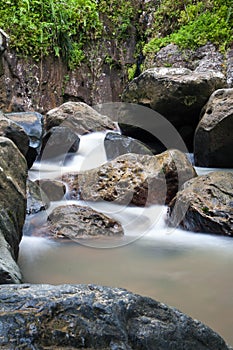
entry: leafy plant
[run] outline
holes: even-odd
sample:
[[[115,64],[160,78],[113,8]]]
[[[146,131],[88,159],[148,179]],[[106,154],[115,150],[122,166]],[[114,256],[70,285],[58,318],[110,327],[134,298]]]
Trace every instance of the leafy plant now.
[[[155,53],[168,44],[171,43],[177,44],[181,48],[189,48],[194,49],[207,43],[207,42],[211,42],[224,51],[229,47],[232,42],[233,30],[233,10],[231,0],[222,1],[222,0],[191,1],[187,0],[182,2],[183,7],[179,1],[175,6],[173,1],[166,0],[162,2],[158,11],[159,21],[155,26],[156,30],[155,35],[144,47],[144,54]],[[168,18],[176,23],[175,30],[167,34],[167,30],[165,33],[161,27],[163,22],[162,18]],[[162,10],[166,9],[166,12],[162,14]],[[169,8],[169,2],[172,7]]]

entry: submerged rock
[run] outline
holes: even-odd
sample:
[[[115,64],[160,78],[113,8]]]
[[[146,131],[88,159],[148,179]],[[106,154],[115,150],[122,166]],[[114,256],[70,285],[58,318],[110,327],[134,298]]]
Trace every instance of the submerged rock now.
[[[16,263],[18,256],[19,244],[21,239],[26,210],[26,187],[27,167],[25,159],[14,143],[9,138],[0,137],[0,217],[0,284],[7,283],[19,283],[21,280],[21,275],[18,267]]]
[[[56,108],[51,110],[46,114],[45,121],[45,127],[48,132],[52,127],[61,125],[70,128],[74,132],[81,135],[87,133],[95,131],[104,131],[107,129],[113,130],[116,129],[116,125],[106,116],[100,114],[91,107],[86,104],[82,102],[67,102]]]
[[[69,239],[73,240],[80,239],[93,238],[97,238],[107,236],[115,236],[124,235],[123,230],[121,225],[113,219],[88,207],[76,205],[63,205],[65,206],[60,206],[54,209],[47,219],[47,224],[43,230],[49,236],[56,239]]]
[[[0,316],[0,345],[2,350],[23,348],[30,349],[51,349],[56,350],[69,349],[124,350],[179,350],[183,349],[190,350],[226,350],[230,349],[221,337],[207,326],[173,308],[149,298],[134,294],[123,289],[105,287],[93,285],[62,285],[58,286],[46,285],[26,285],[16,286],[2,286],[0,290],[1,307]]]
[[[163,204],[168,203],[175,195],[182,184],[196,175],[195,171],[185,154],[177,150],[170,150],[155,156],[132,154],[127,154],[120,156],[113,160],[104,164],[97,168],[80,173],[64,174],[62,180],[68,184],[70,198],[81,198],[88,201],[97,201],[102,200],[125,204],[131,203],[139,206],[143,206],[153,204]]]
[[[227,167],[229,168],[233,167],[233,137],[232,133],[233,127],[233,88],[229,89],[219,89],[212,94],[202,113],[203,116],[198,125],[195,133],[194,144],[194,155],[195,165],[203,167]]]
[[[145,71],[139,76],[130,82],[124,91],[122,97],[123,102],[137,103],[147,106],[160,113],[173,124],[183,138],[190,151],[193,146],[193,137],[195,129],[198,123],[198,120],[201,110],[212,93],[217,89],[224,87],[226,84],[226,80],[224,76],[221,72],[209,71],[192,71],[186,68],[173,68],[159,67],[151,68]]]
[[[184,184],[184,188],[178,192],[176,196],[169,205],[169,223],[175,226],[179,225],[187,230],[197,232],[201,232],[233,236],[233,173],[220,171],[219,172],[215,172],[192,179]]]

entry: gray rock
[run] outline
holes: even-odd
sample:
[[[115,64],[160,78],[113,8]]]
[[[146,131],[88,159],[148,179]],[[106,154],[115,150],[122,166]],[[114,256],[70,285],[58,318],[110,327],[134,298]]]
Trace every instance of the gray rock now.
[[[59,107],[49,111],[45,118],[45,127],[48,132],[52,127],[61,125],[69,128],[77,134],[83,134],[95,131],[102,131],[108,129],[112,130],[116,129],[116,125],[107,117],[100,114],[93,109],[93,108],[82,102],[66,102]]]
[[[55,208],[49,216],[47,220],[47,224],[42,230],[49,236],[55,239],[72,239],[70,240],[93,238],[116,236],[120,236],[124,234],[122,227],[119,223],[107,216],[88,207],[76,205],[63,205]]]
[[[232,88],[233,86],[233,48],[232,48],[228,50],[227,55],[227,83],[229,88]]]
[[[22,279],[16,263],[18,255],[19,244],[22,236],[22,230],[24,222],[26,209],[26,187],[27,167],[25,159],[16,146],[9,138],[0,137],[0,207],[0,283],[18,283]]]
[[[170,203],[168,212],[170,225],[171,224],[175,226],[179,225],[190,231],[199,232],[218,234],[232,236],[233,232],[233,173],[220,171],[197,177],[186,182],[183,189],[177,193],[176,197]]]
[[[64,157],[68,156],[68,153],[74,153],[78,151],[80,140],[79,136],[69,127],[65,126],[62,123],[62,126],[53,127],[43,136],[41,152],[39,158],[40,159],[45,160],[55,158],[60,156],[64,156]]]
[[[149,107],[161,114],[173,124],[183,138],[189,149],[192,150],[193,144],[193,137],[195,129],[198,123],[201,110],[213,92],[217,89],[225,87],[226,83],[225,77],[222,73],[213,71],[195,72],[185,68],[152,68],[145,71],[138,77],[128,84],[122,95],[122,101],[127,102],[141,104]]]
[[[26,211],[27,215],[35,214],[47,209],[49,207],[50,201],[49,199],[43,190],[38,184],[37,182],[34,182],[28,179],[27,182],[27,207]]]
[[[18,125],[22,127],[28,136],[29,138],[29,148],[26,155],[27,164],[29,169],[33,164],[37,157],[40,151],[43,131],[43,116],[40,114],[36,112],[19,112],[17,113],[5,113],[5,116],[9,119],[13,121]]]
[[[181,152],[177,150],[170,150],[155,156],[132,154],[127,154],[120,156],[113,160],[104,164],[98,168],[74,174],[67,174],[63,175],[62,180],[68,184],[69,192],[71,198],[81,198],[88,201],[97,201],[101,200],[110,201],[115,201],[116,203],[127,204],[131,203],[139,206],[143,206],[153,204],[161,204],[168,203],[175,195],[181,185],[186,181],[196,176],[195,171],[185,155]]]
[[[23,348],[28,349],[51,349],[55,350],[68,349],[127,350],[230,350],[221,337],[207,326],[173,308],[146,297],[134,294],[123,289],[105,287],[93,285],[62,285],[58,286],[46,285],[26,285],[16,286],[2,286],[0,290],[1,307],[0,316],[0,348],[6,350]]]
[[[0,111],[0,136],[9,138],[13,141],[23,155],[26,157],[29,147],[29,139],[27,135],[22,127],[18,125],[13,121],[8,118]]]
[[[230,168],[233,167],[233,137],[232,133],[233,127],[233,88],[229,89],[219,89],[212,94],[202,113],[202,117],[196,129],[194,141],[194,153],[195,165],[205,167],[226,167]]]
[[[37,180],[35,181],[38,186],[40,187],[50,201],[57,201],[62,200],[66,192],[66,188],[64,184],[60,181],[47,179],[40,179],[42,180]]]
[[[104,145],[106,153],[107,159],[111,160],[121,155],[128,153],[144,154],[151,155],[152,153],[150,149],[145,145],[141,142],[137,140],[130,137],[125,136],[118,133],[108,132],[104,140]]]
[[[220,53],[213,44],[209,43],[194,50],[188,49],[180,49],[176,44],[170,44],[160,50],[155,56],[153,60],[150,64],[150,69],[151,66],[158,67],[163,67],[186,68],[190,69],[193,71],[204,71],[206,72],[210,70],[213,71],[220,72],[224,74],[224,68],[223,70],[224,63],[224,59],[223,54]],[[146,67],[149,63],[145,62]]]

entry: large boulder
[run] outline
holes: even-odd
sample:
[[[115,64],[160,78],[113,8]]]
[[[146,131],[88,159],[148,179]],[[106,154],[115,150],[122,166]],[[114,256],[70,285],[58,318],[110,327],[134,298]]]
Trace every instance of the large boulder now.
[[[2,286],[0,290],[1,307],[0,316],[0,345],[2,350],[6,350],[23,348],[28,349],[51,349],[56,350],[67,349],[124,350],[179,350],[183,349],[190,350],[226,350],[230,349],[222,338],[207,326],[175,309],[150,298],[134,294],[123,289],[105,287],[93,285],[61,285],[57,286],[47,285],[30,285],[26,284],[18,286]]]
[[[2,137],[6,137],[12,140],[18,148],[22,154],[26,157],[27,153],[29,149],[29,139],[26,133],[23,128],[15,123],[15,122],[8,118],[0,111],[0,136]]]
[[[175,195],[181,185],[186,181],[196,176],[195,171],[184,153],[177,150],[170,150],[154,156],[133,154],[126,154],[118,157],[111,161],[104,164],[97,168],[78,173],[68,174],[63,175],[62,180],[68,184],[70,198],[81,198],[88,201],[113,201],[117,203],[126,204],[131,203],[139,206],[143,206],[153,204],[161,204],[168,203]]]
[[[104,237],[118,236],[122,236],[124,233],[121,225],[113,219],[103,214],[92,209],[93,208],[72,204],[74,205],[63,205],[55,208],[52,212],[48,217],[47,222],[43,227],[38,229],[35,235],[41,235],[56,239],[80,240]]]
[[[102,115],[86,104],[82,102],[66,102],[59,107],[51,110],[46,114],[45,121],[45,127],[48,132],[52,127],[61,125],[68,127],[78,134],[83,134],[95,131],[102,131],[108,129],[112,130],[116,129],[116,125],[106,116]]]
[[[177,193],[176,197],[170,202],[168,211],[170,224],[175,226],[179,225],[187,230],[197,232],[209,233],[233,236],[233,173],[229,172],[220,171],[218,172],[213,172],[206,175],[200,176],[185,183],[183,189]]]
[[[205,71],[195,71],[185,68],[159,67],[146,70],[139,76],[130,82],[122,94],[122,99],[124,102],[137,103],[147,106],[160,113],[173,124],[183,138],[190,151],[193,146],[193,137],[198,121],[201,110],[213,92],[217,89],[225,87],[226,83],[225,76],[220,72],[213,71],[209,70]]]
[[[18,283],[21,279],[21,275],[17,266],[16,263],[18,255],[19,245],[21,239],[26,210],[26,187],[27,167],[25,159],[13,142],[9,138],[0,137],[0,217],[0,283]]]
[[[233,88],[229,89],[219,89],[212,94],[207,104],[203,110],[201,117],[202,117],[196,129],[194,141],[194,155],[195,165],[203,167],[226,167],[230,168],[233,167],[233,137],[232,133],[233,127]]]
[[[150,62],[150,68],[153,64],[154,67],[163,67],[186,68],[190,69],[193,71],[210,71],[208,70],[224,73],[224,55],[218,51],[216,47],[212,43],[207,43],[207,44],[196,49],[197,50],[179,48],[176,44],[170,44],[164,47],[157,53],[155,55],[152,62]],[[145,65],[147,66],[149,62],[147,64],[147,59],[146,57]]]
[[[9,119],[13,121],[18,125],[22,127],[29,138],[29,147],[26,156],[27,163],[29,168],[32,166],[38,155],[40,151],[43,131],[43,117],[40,113],[34,112],[16,112],[14,113],[5,113],[5,116]]]

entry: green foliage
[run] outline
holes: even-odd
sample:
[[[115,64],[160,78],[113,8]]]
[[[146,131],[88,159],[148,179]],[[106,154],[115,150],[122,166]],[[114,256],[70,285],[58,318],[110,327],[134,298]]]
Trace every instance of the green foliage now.
[[[223,51],[225,51],[233,41],[233,9],[232,0],[211,0],[199,1],[189,0],[175,2],[170,0],[161,1],[163,2],[155,15],[156,23],[154,27],[155,31],[155,37],[150,40],[149,43],[144,46],[144,54],[155,53],[168,44],[171,43],[177,44],[180,48],[189,48],[194,49],[203,45],[209,42],[213,43]],[[175,30],[170,32],[166,28],[162,27],[166,21],[175,23],[172,28]],[[157,19],[157,12],[158,14],[158,22]]]
[[[25,56],[30,56],[37,60],[53,52],[57,56],[66,59],[71,70],[85,58],[84,48],[86,43],[91,40],[96,40],[104,35],[108,38],[111,32],[111,37],[120,40],[126,37],[134,14],[133,1],[113,0],[108,1],[102,0],[0,0],[1,4],[0,9],[0,25],[11,37],[10,46],[15,49],[18,54]],[[103,24],[103,19],[107,19],[108,27],[107,32]]]
[[[101,31],[102,25],[100,21],[97,6],[94,0],[8,0],[1,1],[0,14],[0,26],[11,36],[11,47],[24,56],[31,56],[38,59],[52,52],[57,56],[62,56],[68,60],[72,65],[83,59],[82,47],[85,40],[96,38]]]
[[[128,68],[128,80],[130,81],[134,79],[137,67],[137,66],[138,65],[134,64]]]

